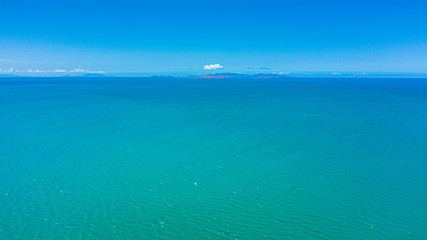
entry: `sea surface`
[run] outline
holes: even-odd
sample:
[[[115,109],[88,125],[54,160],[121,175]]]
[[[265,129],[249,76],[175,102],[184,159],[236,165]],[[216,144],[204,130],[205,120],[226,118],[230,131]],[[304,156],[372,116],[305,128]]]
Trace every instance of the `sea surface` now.
[[[427,239],[427,79],[331,78],[245,79],[104,78],[0,78],[0,239],[267,239]]]

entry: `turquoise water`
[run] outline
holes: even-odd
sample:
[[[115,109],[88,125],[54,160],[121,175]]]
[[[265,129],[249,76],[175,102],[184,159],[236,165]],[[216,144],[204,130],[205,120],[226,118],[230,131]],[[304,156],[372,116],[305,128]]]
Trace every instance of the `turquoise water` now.
[[[230,79],[104,78],[96,79],[74,78],[2,78],[0,84],[0,239],[427,239],[427,79],[295,79],[273,80]]]

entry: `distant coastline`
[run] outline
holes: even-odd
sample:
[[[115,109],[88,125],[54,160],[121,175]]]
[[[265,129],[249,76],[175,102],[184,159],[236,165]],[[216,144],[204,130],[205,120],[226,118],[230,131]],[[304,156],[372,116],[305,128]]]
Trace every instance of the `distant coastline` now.
[[[226,73],[216,72],[218,73],[204,74],[187,74],[189,75],[184,74],[172,73],[163,75],[144,73],[96,73],[74,74],[61,75],[57,74],[34,74],[30,75],[26,74],[20,74],[0,73],[0,78],[38,77],[70,78],[97,78],[120,77],[159,78],[176,78],[189,79],[187,78],[196,79],[235,79],[241,78],[264,79],[282,79],[299,77],[308,78],[317,78],[321,77],[326,78],[427,78],[427,73],[349,73],[327,72],[302,72],[272,73],[256,73],[252,74],[248,73],[242,73],[224,72]]]

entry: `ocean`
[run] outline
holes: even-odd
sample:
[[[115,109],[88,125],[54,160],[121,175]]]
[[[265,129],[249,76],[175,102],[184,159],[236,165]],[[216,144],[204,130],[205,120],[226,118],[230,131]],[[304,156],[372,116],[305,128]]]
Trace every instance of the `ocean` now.
[[[289,239],[427,239],[427,79],[369,78],[214,79],[146,78],[0,78],[0,239]]]

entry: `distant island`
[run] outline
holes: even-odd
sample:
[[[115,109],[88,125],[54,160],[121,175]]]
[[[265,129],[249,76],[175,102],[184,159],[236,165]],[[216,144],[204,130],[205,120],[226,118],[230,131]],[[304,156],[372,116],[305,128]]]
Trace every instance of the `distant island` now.
[[[213,73],[215,74],[211,74],[202,76],[190,76],[185,78],[199,78],[218,79],[238,78],[245,78],[264,79],[277,79],[290,78],[290,76],[281,74],[262,74],[262,73],[250,75],[249,74],[231,73]]]
[[[180,78],[203,79],[219,79],[244,78],[263,79],[261,78],[268,79],[266,78],[272,79],[276,79],[289,78],[290,76],[278,74],[251,74],[229,73],[212,73],[214,74],[202,75],[192,75],[183,77],[175,76],[160,75],[144,76],[140,76],[143,78]],[[55,75],[50,76],[48,75],[43,75],[39,77],[51,77],[72,78],[79,78],[84,77],[82,78],[94,77],[98,78],[107,77],[120,77],[118,76],[101,74],[99,73],[88,73],[84,74],[75,74],[59,75],[61,76]],[[7,74],[0,74],[0,77],[38,77],[36,76],[27,75]]]
[[[78,75],[63,75],[60,77],[109,77],[111,76],[103,75],[105,74],[93,73],[86,73],[88,74]]]
[[[198,78],[217,78],[220,79],[229,78],[231,77],[225,76],[221,76],[209,75],[205,75],[207,76],[195,77]]]

